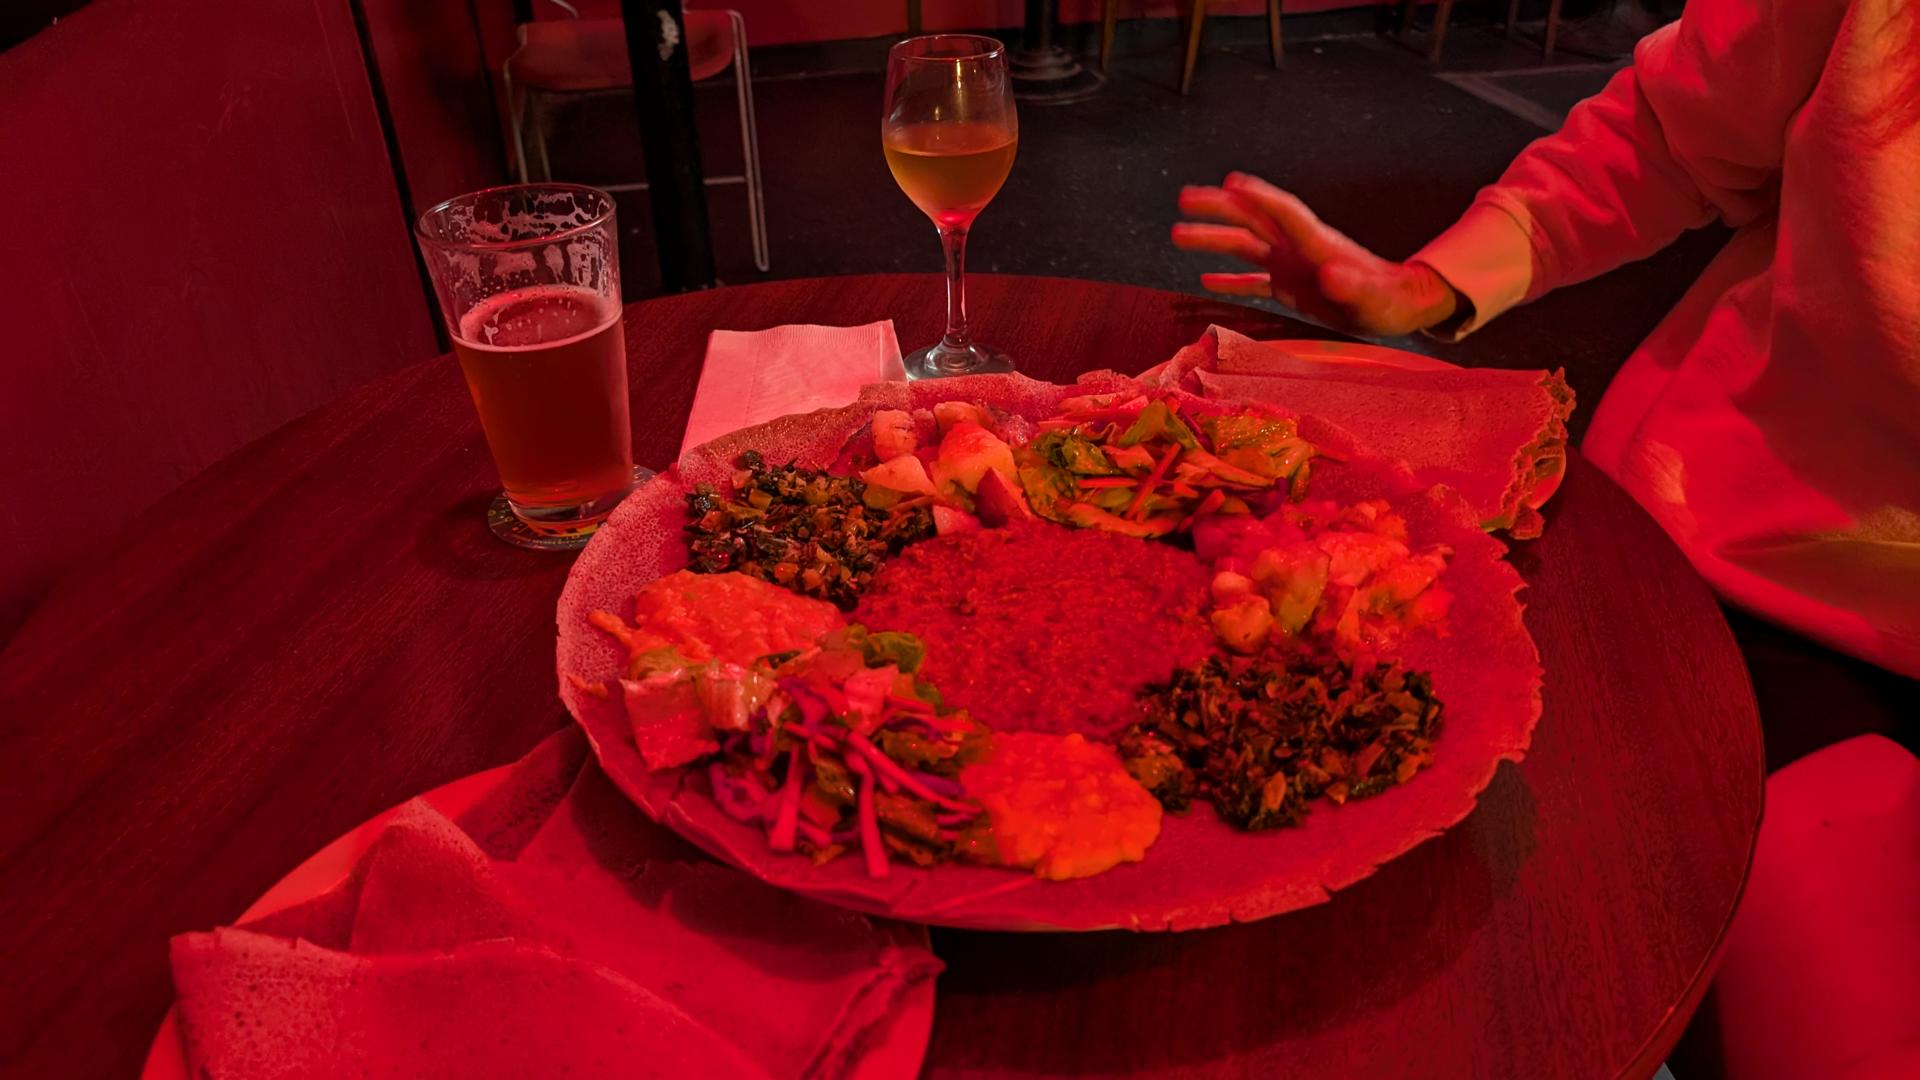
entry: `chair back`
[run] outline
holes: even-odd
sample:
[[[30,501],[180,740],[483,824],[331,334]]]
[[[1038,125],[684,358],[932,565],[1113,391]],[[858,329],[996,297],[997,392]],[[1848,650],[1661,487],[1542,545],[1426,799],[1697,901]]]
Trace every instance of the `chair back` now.
[[[437,353],[433,316],[418,271],[348,0],[261,0],[224,4],[99,0],[0,56],[0,202],[8,211],[0,228],[0,351],[7,382],[0,398],[0,643],[8,639],[56,577],[104,546],[143,509],[225,454],[374,376]]]

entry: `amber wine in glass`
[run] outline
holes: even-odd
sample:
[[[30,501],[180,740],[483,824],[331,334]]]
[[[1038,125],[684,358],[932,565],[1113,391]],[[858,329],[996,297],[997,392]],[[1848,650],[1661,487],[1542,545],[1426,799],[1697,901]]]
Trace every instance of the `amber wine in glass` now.
[[[908,378],[1014,371],[1012,360],[1001,351],[970,339],[964,289],[965,242],[973,221],[1004,184],[1016,154],[1018,130],[1003,46],[995,39],[970,35],[935,35],[902,40],[890,51],[882,129],[883,151],[900,189],[935,223],[945,252],[947,275],[947,321],[943,340],[906,358]]]

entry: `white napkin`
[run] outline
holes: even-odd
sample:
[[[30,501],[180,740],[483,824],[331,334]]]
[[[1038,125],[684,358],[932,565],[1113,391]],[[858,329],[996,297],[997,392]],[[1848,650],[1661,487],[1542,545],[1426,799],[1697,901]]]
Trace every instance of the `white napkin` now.
[[[863,386],[877,382],[905,380],[904,367],[891,319],[859,326],[784,325],[761,331],[712,331],[680,452],[725,434],[784,415],[852,404]]]

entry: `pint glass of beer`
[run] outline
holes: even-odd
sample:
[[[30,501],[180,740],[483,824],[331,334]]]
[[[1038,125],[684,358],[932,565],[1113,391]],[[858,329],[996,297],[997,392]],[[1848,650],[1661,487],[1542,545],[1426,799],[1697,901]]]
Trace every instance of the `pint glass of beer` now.
[[[449,331],[504,490],[488,517],[495,534],[524,547],[578,548],[646,472],[633,468],[614,206],[611,196],[591,187],[549,183],[497,187],[458,197],[427,210],[416,232]]]

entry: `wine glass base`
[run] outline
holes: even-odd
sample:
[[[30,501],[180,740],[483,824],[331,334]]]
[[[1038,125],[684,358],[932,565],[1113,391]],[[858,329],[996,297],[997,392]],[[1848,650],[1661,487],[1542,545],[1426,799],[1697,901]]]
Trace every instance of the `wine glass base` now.
[[[913,353],[903,359],[907,380],[912,380],[995,373],[1013,373],[1016,369],[1013,359],[1002,351],[990,346],[976,343],[963,347],[951,347],[942,342]]]
[[[584,547],[622,498],[612,499],[606,509],[595,516],[578,520],[537,524],[520,517],[503,492],[495,497],[487,510],[487,523],[490,531],[498,538],[509,544],[527,549],[549,551],[572,551]],[[635,465],[628,493],[656,475],[649,469]]]

